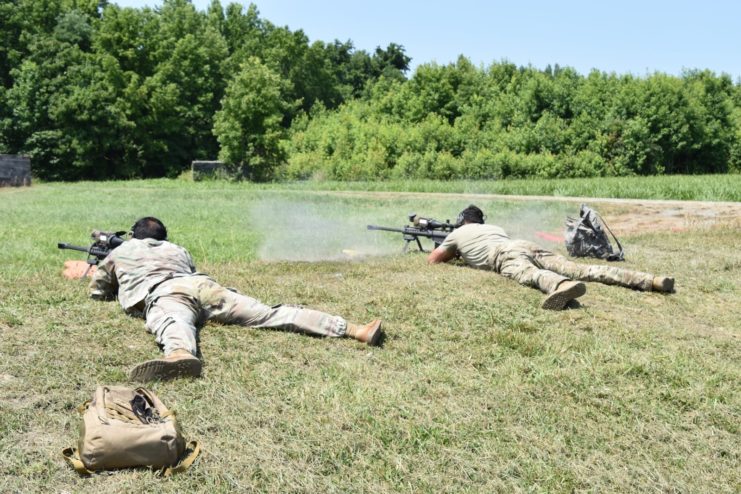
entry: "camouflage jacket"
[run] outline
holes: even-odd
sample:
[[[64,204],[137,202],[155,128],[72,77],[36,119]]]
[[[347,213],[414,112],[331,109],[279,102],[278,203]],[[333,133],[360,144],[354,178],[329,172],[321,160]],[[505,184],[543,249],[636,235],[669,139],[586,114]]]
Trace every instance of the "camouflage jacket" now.
[[[137,312],[142,308],[139,304],[144,301],[149,292],[158,284],[167,279],[197,274],[193,259],[186,249],[170,242],[149,239],[130,239],[112,251],[98,266],[89,286],[91,297],[95,299],[110,299],[116,296],[124,310],[130,313]]]

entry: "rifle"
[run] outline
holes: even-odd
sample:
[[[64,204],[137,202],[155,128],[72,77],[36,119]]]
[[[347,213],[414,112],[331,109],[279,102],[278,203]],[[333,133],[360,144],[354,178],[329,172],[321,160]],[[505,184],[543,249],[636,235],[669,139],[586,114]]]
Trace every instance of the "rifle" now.
[[[405,244],[402,251],[406,253],[411,242],[415,241],[420,252],[426,252],[420,241],[420,237],[428,238],[433,241],[435,248],[439,246],[445,239],[450,232],[460,226],[459,224],[451,224],[448,220],[441,222],[434,219],[421,217],[412,212],[408,216],[411,226],[405,226],[401,228],[397,228],[373,225],[367,225],[367,230],[375,230],[402,233]]]
[[[86,261],[88,263],[88,267],[83,275],[83,279],[87,276],[89,271],[92,266],[97,264],[108,256],[112,250],[121,245],[126,240],[122,237],[127,233],[125,231],[111,232],[105,232],[97,230],[93,230],[91,234],[92,244],[88,247],[83,247],[61,242],[56,245],[60,249],[66,249],[79,251],[88,253],[88,257]]]

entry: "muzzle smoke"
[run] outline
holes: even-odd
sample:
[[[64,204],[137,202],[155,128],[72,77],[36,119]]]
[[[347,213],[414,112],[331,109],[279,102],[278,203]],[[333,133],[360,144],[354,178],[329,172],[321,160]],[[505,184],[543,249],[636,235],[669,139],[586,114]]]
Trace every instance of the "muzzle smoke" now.
[[[260,200],[252,210],[255,227],[264,236],[257,254],[261,260],[316,261],[341,260],[358,260],[368,256],[387,255],[390,251],[385,242],[378,242],[379,239],[365,228],[371,218],[349,208],[342,208],[342,204],[334,203],[330,205],[305,201],[296,201],[274,198]],[[398,243],[401,247],[401,236]]]

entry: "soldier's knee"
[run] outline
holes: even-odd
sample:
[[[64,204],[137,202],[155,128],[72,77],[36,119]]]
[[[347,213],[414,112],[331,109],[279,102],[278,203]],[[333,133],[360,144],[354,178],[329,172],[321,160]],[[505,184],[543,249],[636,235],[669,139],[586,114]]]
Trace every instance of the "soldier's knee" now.
[[[177,314],[169,314],[165,316],[152,321],[148,320],[147,323],[147,328],[155,335],[159,336],[168,331],[176,330],[187,331],[191,331],[195,329],[194,322]]]

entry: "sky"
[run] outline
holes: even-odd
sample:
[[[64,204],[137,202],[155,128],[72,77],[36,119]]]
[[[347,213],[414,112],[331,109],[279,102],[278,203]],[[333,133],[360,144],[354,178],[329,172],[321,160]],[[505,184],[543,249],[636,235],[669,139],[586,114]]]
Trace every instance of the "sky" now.
[[[709,69],[717,74],[725,73],[738,83],[741,78],[741,1],[723,0],[621,0],[617,1],[555,0],[378,0],[359,2],[335,0],[255,0],[260,16],[276,25],[303,31],[311,41],[352,41],[355,48],[373,52],[377,46],[384,48],[393,42],[403,46],[407,55],[412,58],[411,70],[424,63],[446,64],[455,62],[459,55],[464,55],[478,67],[505,60],[520,66],[530,65],[541,70],[548,65],[573,68],[584,76],[592,70],[646,76],[658,71],[678,76],[686,69]],[[121,6],[138,7],[161,5],[161,0],[109,0]],[[192,0],[198,10],[205,11],[211,0]],[[247,9],[250,1],[236,1]],[[224,7],[232,1],[220,0]]]

